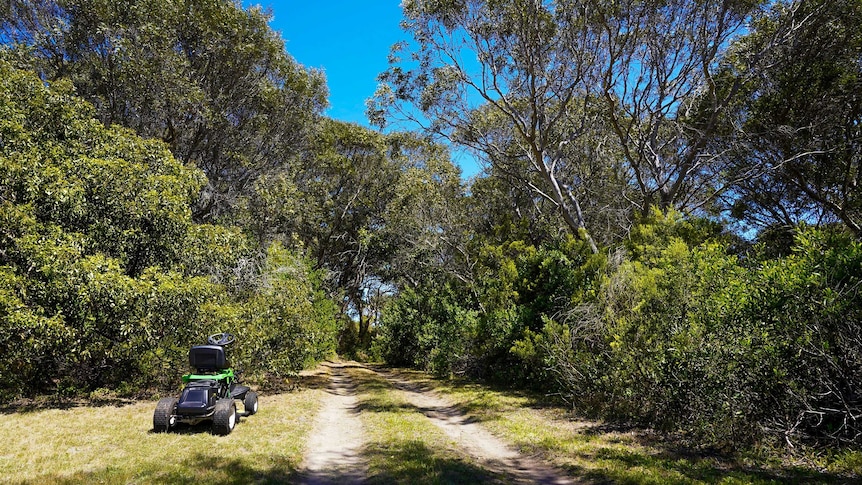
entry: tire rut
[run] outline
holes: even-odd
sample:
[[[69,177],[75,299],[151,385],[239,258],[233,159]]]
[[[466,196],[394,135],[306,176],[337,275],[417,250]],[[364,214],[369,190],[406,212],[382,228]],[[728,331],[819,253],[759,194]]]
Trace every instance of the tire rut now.
[[[361,421],[357,414],[356,386],[343,367],[348,364],[336,363],[325,363],[331,373],[330,381],[325,391],[325,398],[307,443],[307,450],[302,471],[299,476],[299,483],[307,485],[350,484],[361,484],[367,479],[368,465],[361,452],[365,442]]]
[[[533,457],[524,455],[488,431],[480,424],[443,398],[411,382],[384,371],[376,370],[378,374],[388,380],[397,391],[401,393],[405,400],[415,407],[460,446],[461,449],[489,471],[504,476],[513,483],[553,485],[565,485],[579,483],[566,475],[561,471]]]
[[[330,371],[330,380],[325,392],[325,397],[307,443],[307,450],[298,482],[307,485],[348,484],[362,484],[368,480],[368,464],[362,453],[366,443],[361,420],[355,384],[346,367],[359,367],[386,379],[405,401],[414,407],[449,437],[462,452],[491,473],[503,477],[506,483],[554,485],[565,485],[579,483],[562,472],[536,458],[522,454],[489,432],[479,423],[442,397],[410,381],[386,371],[351,362],[338,363],[328,362],[322,365]]]

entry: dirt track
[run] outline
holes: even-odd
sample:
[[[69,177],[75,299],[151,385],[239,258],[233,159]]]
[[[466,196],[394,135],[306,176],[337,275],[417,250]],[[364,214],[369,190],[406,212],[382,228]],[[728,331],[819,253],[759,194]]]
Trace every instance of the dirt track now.
[[[364,438],[361,421],[355,412],[356,406],[355,386],[340,364],[326,364],[332,372],[321,409],[316,418],[314,427],[308,441],[308,451],[305,458],[301,482],[310,485],[320,485],[332,483],[361,483],[367,475],[367,465],[361,455]]]
[[[368,466],[362,455],[366,440],[362,427],[362,420],[357,402],[356,387],[344,366],[360,366],[362,364],[352,363],[325,363],[322,371],[330,373],[330,379],[322,405],[310,437],[301,475],[302,483],[313,485],[336,483],[345,484],[363,483],[368,478]],[[390,382],[396,392],[444,432],[465,454],[494,475],[504,477],[506,482],[512,483],[561,485],[575,482],[558,470],[531,457],[523,455],[476,423],[445,399],[396,375],[362,366],[368,371],[376,373]]]

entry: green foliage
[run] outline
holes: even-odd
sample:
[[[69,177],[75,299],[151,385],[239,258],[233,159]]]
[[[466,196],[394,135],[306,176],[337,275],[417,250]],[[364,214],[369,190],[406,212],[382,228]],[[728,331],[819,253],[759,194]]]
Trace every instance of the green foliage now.
[[[633,229],[625,247],[608,258],[590,255],[588,248],[573,239],[537,247],[518,240],[497,244],[478,244],[472,285],[453,280],[403,291],[386,307],[377,344],[388,362],[434,370],[438,375],[465,374],[536,387],[561,394],[587,413],[644,424],[666,430],[682,431],[706,445],[732,449],[769,436],[790,440],[814,438],[858,443],[862,362],[862,343],[859,334],[862,245],[847,234],[832,230],[799,229],[790,254],[782,257],[767,251],[734,255],[720,225],[674,213],[654,212]]]
[[[265,281],[258,293],[246,301],[236,310],[240,313],[227,321],[236,321],[235,333],[242,345],[237,348],[234,360],[243,367],[254,372],[271,374],[281,376],[292,374],[314,363],[331,356],[335,349],[335,338],[338,328],[337,309],[334,303],[326,298],[320,288],[318,279],[313,276],[309,263],[278,245],[273,245],[268,251],[263,277]],[[222,318],[215,317],[212,324],[218,325]]]
[[[775,2],[769,12],[754,22],[752,31],[732,46],[719,79],[724,85],[740,84],[744,96],[726,120],[726,124],[744,128],[740,132],[728,131],[719,142],[731,150],[728,178],[739,180],[730,207],[734,216],[758,228],[774,225],[792,225],[805,221],[839,221],[859,237],[862,233],[862,194],[858,180],[859,147],[862,142],[862,99],[859,95],[862,84],[862,67],[858,62],[862,52],[862,6],[855,0],[826,1],[814,0],[802,2]],[[766,67],[760,75],[750,76],[745,67],[756,57],[764,58]],[[776,39],[782,37],[789,41],[775,45]]]
[[[464,360],[470,357],[467,353],[467,346],[476,329],[476,312],[461,305],[452,286],[446,285],[440,287],[429,287],[419,290],[407,289],[387,305],[375,345],[375,351],[391,364],[412,366],[429,370],[439,375],[449,376],[453,371],[460,370]]]
[[[242,338],[236,360],[253,374],[286,374],[325,357],[334,349],[335,306],[322,292],[322,281],[302,258],[274,245],[264,259],[256,255],[246,237],[236,228],[193,224],[190,208],[205,181],[200,171],[177,162],[161,142],[144,140],[121,127],[106,127],[92,118],[93,108],[70,94],[68,85],[46,85],[37,76],[16,70],[0,60],[0,223],[0,385],[9,391],[3,399],[38,392],[85,392],[104,387],[122,388],[132,392],[144,388],[176,386],[186,366],[188,348],[210,333],[232,331]]]
[[[640,257],[626,260],[610,272],[601,289],[600,306],[604,311],[601,333],[604,345],[589,347],[566,341],[566,330],[550,326],[543,335],[557,370],[572,398],[607,413],[669,429],[683,429],[707,443],[733,447],[773,433],[781,433],[789,439],[815,436],[844,441],[855,441],[859,426],[851,416],[857,415],[861,342],[858,337],[860,245],[845,235],[810,230],[799,233],[791,256],[755,264],[728,254],[724,244],[708,240],[693,246],[679,237],[653,238],[653,234],[679,233],[679,229],[664,226],[688,225],[684,222],[667,219],[637,230],[631,242],[640,249]]]
[[[548,377],[542,365],[531,365],[542,358],[533,351],[527,351],[525,341],[544,327],[546,319],[564,317],[573,299],[590,298],[594,293],[593,283],[603,263],[600,256],[593,256],[586,244],[569,237],[556,247],[535,247],[519,240],[499,245],[482,245],[478,257],[479,264],[474,268],[475,282],[471,288],[454,279],[447,282],[434,282],[401,292],[385,309],[377,343],[382,357],[393,364],[416,366],[443,375],[458,374],[540,386],[548,383]]]
[[[257,185],[271,175],[283,172],[306,147],[310,130],[325,105],[326,87],[322,73],[304,68],[285,52],[283,39],[267,25],[271,17],[259,7],[244,9],[240,3],[229,0],[143,0],[139,1],[65,0],[38,2],[11,0],[0,14],[0,41],[10,50],[6,56],[35,71],[48,80],[69,79],[79,95],[94,105],[94,116],[105,123],[126,126],[142,136],[163,140],[177,159],[198,166],[206,175],[205,193],[194,206],[196,220],[211,222],[235,216]]]

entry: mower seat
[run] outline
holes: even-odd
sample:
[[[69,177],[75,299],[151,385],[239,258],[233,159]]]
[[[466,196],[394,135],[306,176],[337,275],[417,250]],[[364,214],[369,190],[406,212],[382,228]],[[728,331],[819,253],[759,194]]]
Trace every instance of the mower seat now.
[[[200,345],[191,348],[189,354],[189,364],[199,372],[214,372],[226,369],[229,367],[223,347],[215,345]]]

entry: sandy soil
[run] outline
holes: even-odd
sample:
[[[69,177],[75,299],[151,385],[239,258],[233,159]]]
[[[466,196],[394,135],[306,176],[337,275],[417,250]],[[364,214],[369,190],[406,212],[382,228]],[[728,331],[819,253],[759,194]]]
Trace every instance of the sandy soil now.
[[[577,483],[560,471],[534,458],[521,454],[508,444],[493,435],[478,423],[473,421],[445,399],[415,384],[388,373],[380,372],[403,396],[408,402],[422,411],[424,415],[456,442],[467,453],[485,468],[506,477],[513,483],[558,485]]]
[[[365,441],[360,418],[356,406],[355,386],[344,369],[345,365],[358,366],[356,363],[325,363],[326,369],[331,372],[331,379],[326,391],[326,397],[309,440],[301,483],[312,485],[336,483],[347,484],[362,483],[367,475],[367,463],[363,460],[361,452]],[[503,476],[512,483],[559,485],[577,483],[560,471],[533,457],[523,455],[472,420],[441,396],[390,373],[369,369],[387,379],[408,403],[416,407],[479,464],[491,472]]]
[[[315,420],[314,426],[309,439],[300,483],[309,485],[340,484],[361,484],[367,475],[367,464],[360,454],[365,441],[361,421],[356,411],[357,399],[355,395],[355,387],[347,373],[343,370],[344,364],[327,362],[323,365],[329,369],[331,376],[322,407]]]

